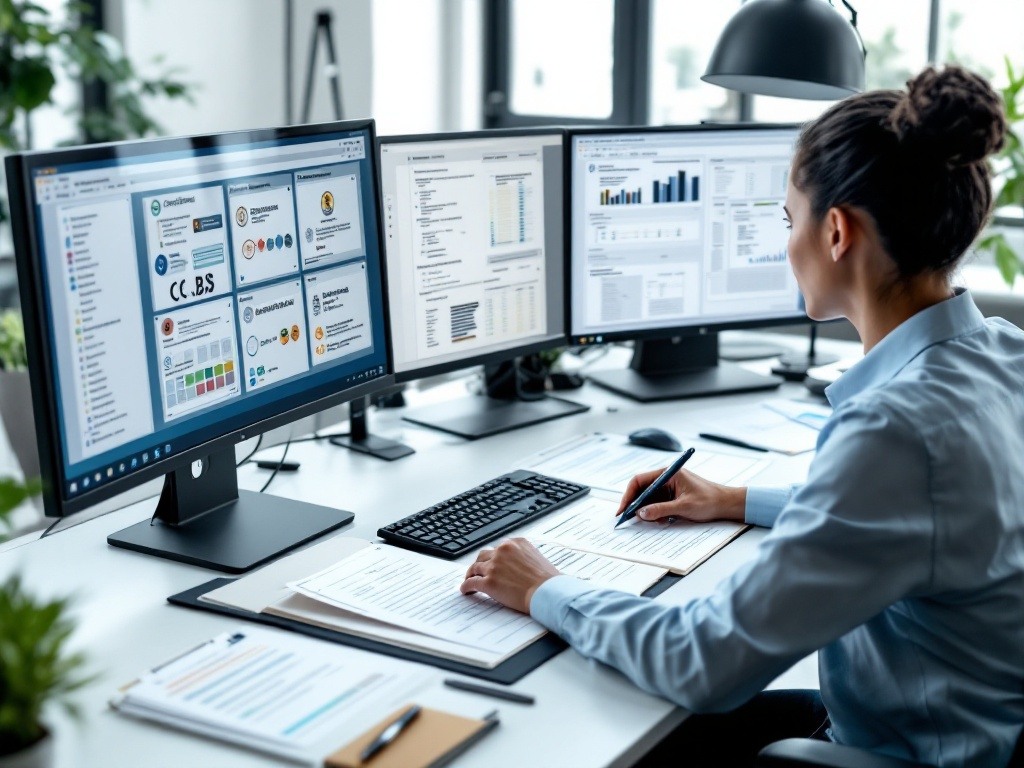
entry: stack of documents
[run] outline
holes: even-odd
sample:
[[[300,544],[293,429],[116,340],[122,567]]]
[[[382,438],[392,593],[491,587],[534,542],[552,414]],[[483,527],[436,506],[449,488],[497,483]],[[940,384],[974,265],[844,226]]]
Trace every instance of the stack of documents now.
[[[312,763],[373,724],[379,714],[407,701],[427,685],[437,681],[437,674],[431,670],[359,651],[258,627],[246,626],[221,635],[148,672],[118,692],[110,705],[126,714],[163,723],[297,761]]]
[[[812,451],[816,448],[819,432],[831,416],[831,409],[817,404],[778,398],[774,398],[755,405],[701,412],[694,421],[700,432],[723,438],[755,448],[791,455]]]
[[[271,614],[490,669],[543,635],[546,630],[537,622],[482,595],[466,596],[459,591],[467,567],[389,546],[346,537],[337,537],[269,565],[203,596],[202,600],[250,612]],[[564,572],[589,580],[598,585],[640,594],[665,575],[666,568],[613,559],[592,552],[570,551],[556,543],[541,543],[542,552]]]

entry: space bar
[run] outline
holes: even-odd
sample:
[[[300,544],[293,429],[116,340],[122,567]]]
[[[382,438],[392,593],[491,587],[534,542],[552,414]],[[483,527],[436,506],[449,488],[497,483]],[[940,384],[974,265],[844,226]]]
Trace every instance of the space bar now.
[[[463,536],[470,544],[474,543],[501,529],[520,522],[524,520],[524,516],[518,513],[513,512],[477,530]]]

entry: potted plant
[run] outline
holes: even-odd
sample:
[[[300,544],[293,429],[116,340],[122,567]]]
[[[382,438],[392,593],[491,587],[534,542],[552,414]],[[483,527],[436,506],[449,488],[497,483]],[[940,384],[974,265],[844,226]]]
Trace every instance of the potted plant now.
[[[0,313],[0,416],[10,444],[17,458],[25,478],[39,477],[39,464],[32,406],[32,395],[28,376],[24,329],[20,312],[12,309]]]
[[[85,661],[82,653],[68,653],[67,644],[74,627],[68,613],[67,599],[39,600],[26,593],[19,577],[15,575],[0,584],[0,768],[45,768],[53,765],[53,741],[42,721],[44,707],[50,703],[62,706],[72,716],[77,715],[77,710],[67,696],[92,681],[82,673]],[[23,483],[7,478],[0,478],[0,522],[5,522],[11,511],[38,491],[38,481]]]
[[[1024,213],[1024,143],[1021,138],[1024,127],[1024,67],[1016,73],[1008,56],[1005,60],[1008,79],[1008,84],[1001,92],[1010,129],[1007,134],[1006,145],[996,157],[994,177],[999,188],[994,203],[997,214],[995,224],[1000,224],[999,211],[1015,210],[1019,214]],[[990,232],[977,243],[978,250],[991,252],[1005,282],[1012,287],[1018,274],[1024,273],[1024,254],[1017,254],[1003,232]],[[1024,217],[1015,223],[1024,227]]]

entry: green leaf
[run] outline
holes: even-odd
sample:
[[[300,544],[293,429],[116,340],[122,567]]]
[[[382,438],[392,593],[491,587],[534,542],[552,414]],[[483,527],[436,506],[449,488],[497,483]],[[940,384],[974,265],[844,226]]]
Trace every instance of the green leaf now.
[[[1024,264],[1002,236],[995,244],[995,258],[996,264],[1004,280],[1008,286],[1013,287],[1017,275],[1024,272]]]

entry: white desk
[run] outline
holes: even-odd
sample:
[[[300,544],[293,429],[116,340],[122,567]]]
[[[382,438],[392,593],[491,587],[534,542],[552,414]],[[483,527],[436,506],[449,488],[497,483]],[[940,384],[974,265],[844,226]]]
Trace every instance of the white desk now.
[[[20,570],[27,588],[39,596],[75,595],[75,647],[86,651],[99,678],[78,695],[85,718],[78,724],[59,715],[48,716],[57,729],[57,765],[113,768],[117,766],[266,766],[283,764],[268,757],[196,736],[129,719],[108,709],[110,693],[137,673],[239,623],[233,619],[168,605],[165,598],[221,574],[107,546],[106,535],[150,516],[156,500],[148,500],[39,540],[27,541],[0,554],[0,579]],[[628,432],[639,427],[655,425],[687,436],[687,416],[700,409],[757,402],[763,394],[641,405],[588,385],[565,396],[592,405],[588,413],[473,442],[410,426],[395,411],[371,412],[371,428],[379,434],[408,442],[418,453],[395,462],[386,462],[323,443],[293,443],[287,457],[301,462],[300,472],[278,474],[268,493],[354,510],[356,521],[340,534],[374,539],[376,528],[510,469],[516,459],[571,436],[590,431]],[[684,718],[684,711],[637,689],[621,675],[568,650],[528,675],[515,686],[537,697],[534,707],[473,698],[500,708],[502,725],[455,764],[459,766],[583,766],[628,765]],[[658,599],[679,604],[707,592],[753,554],[764,532],[749,531]],[[423,697],[424,704],[465,708],[467,694],[436,686]],[[778,482],[798,481],[806,470],[809,454],[787,460]],[[269,474],[250,465],[240,470],[240,486],[257,490]],[[785,385],[780,394],[796,398],[807,393],[799,385]],[[276,449],[262,453],[267,458],[280,455]]]

